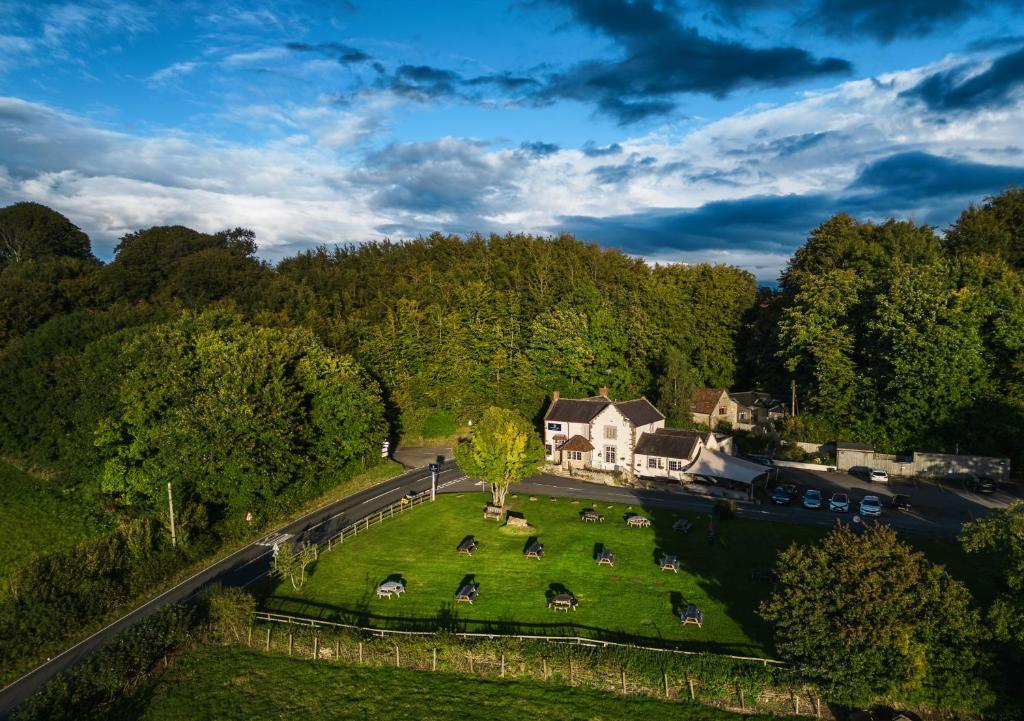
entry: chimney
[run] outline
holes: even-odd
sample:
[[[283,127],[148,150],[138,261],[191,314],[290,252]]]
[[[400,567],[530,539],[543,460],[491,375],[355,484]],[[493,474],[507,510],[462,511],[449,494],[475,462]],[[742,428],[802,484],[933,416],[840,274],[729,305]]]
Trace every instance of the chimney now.
[[[552,390],[552,402],[554,402],[558,401],[560,397],[560,393],[558,390],[554,390],[553,392]]]
[[[608,398],[609,390],[607,387],[601,387],[599,390],[599,395],[605,398]]]

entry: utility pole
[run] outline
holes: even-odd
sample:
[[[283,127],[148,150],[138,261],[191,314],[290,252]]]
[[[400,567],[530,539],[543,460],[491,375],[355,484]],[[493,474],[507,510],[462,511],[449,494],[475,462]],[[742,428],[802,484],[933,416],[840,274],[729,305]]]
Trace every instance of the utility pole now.
[[[169,509],[170,528],[172,544],[172,547],[176,547],[176,535],[175,528],[174,513],[172,489],[172,485],[171,481],[168,481],[167,486]]]
[[[791,415],[795,417],[797,413],[796,386],[796,382],[794,378],[791,382]]]

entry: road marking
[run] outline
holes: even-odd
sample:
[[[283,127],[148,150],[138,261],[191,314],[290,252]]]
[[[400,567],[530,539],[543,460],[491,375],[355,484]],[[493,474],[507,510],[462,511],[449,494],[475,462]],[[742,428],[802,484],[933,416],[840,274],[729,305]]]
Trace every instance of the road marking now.
[[[260,546],[271,547],[277,544],[284,542],[293,537],[292,534],[280,532],[273,533],[255,542],[253,545]]]

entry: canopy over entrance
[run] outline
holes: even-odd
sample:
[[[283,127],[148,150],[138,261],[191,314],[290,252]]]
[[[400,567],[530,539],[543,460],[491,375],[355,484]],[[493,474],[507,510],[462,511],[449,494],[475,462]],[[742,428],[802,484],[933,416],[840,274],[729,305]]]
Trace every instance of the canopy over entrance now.
[[[764,466],[717,451],[711,450],[705,447],[701,449],[697,459],[690,466],[685,469],[685,473],[690,474],[724,479],[749,485],[768,473],[769,469]]]

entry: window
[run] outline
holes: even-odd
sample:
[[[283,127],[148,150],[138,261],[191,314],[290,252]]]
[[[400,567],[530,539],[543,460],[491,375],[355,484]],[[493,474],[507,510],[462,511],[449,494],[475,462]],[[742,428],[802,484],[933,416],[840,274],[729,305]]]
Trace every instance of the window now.
[[[562,429],[561,423],[548,422],[547,429],[551,431],[561,431]]]
[[[739,417],[741,421],[745,421],[747,418],[747,414],[744,410],[744,412],[740,412]]]
[[[578,451],[566,451],[569,460],[580,461],[582,460],[582,452]]]
[[[662,458],[648,457],[648,469],[660,469],[664,468],[663,460]]]
[[[551,444],[545,444],[545,449],[547,457],[548,456],[552,456],[553,452]]]
[[[719,415],[725,415],[726,413],[726,408],[724,407],[720,407],[719,410]]]
[[[615,463],[616,457],[616,450],[617,450],[615,446],[605,446],[604,451],[604,459],[606,463]]]
[[[682,461],[674,460],[668,460],[668,469],[671,471],[682,471],[683,467]]]
[[[604,438],[608,440],[613,440],[617,439],[617,427],[613,426],[605,425],[604,428]]]

